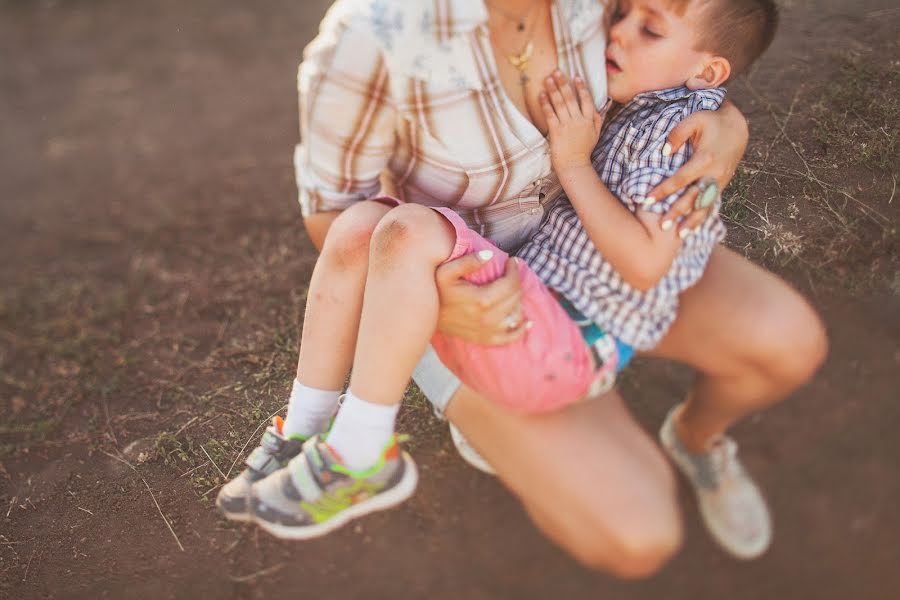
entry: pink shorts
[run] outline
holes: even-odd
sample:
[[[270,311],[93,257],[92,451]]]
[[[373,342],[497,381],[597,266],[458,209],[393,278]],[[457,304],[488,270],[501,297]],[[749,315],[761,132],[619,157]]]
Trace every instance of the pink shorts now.
[[[509,409],[529,413],[555,410],[582,399],[596,382],[605,380],[615,373],[615,361],[607,363],[598,371],[579,328],[548,289],[523,261],[517,261],[523,297],[522,305],[524,317],[534,324],[518,341],[503,346],[484,346],[439,333],[432,338],[432,344],[443,363],[465,383],[491,400]],[[493,250],[493,258],[478,271],[465,278],[474,284],[486,284],[504,275],[508,255],[477,233],[468,228],[462,218],[449,208],[432,207],[452,224],[456,232],[456,243],[449,260],[485,249]]]

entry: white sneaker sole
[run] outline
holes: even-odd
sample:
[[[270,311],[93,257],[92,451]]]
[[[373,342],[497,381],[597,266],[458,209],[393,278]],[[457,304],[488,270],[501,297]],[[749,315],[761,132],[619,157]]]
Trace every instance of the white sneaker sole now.
[[[255,519],[250,515],[259,527],[277,538],[289,540],[307,540],[323,536],[339,528],[353,520],[371,513],[385,510],[398,505],[410,498],[416,489],[418,481],[417,469],[413,460],[407,453],[403,452],[402,457],[405,464],[404,477],[391,489],[381,493],[367,500],[354,505],[335,515],[326,521],[302,527],[277,524]]]
[[[478,470],[490,475],[496,476],[496,472],[493,468],[468,442],[459,430],[451,423],[449,425],[452,440],[457,451],[466,463]]]
[[[227,520],[237,522],[251,522],[253,519],[251,514],[247,511],[240,513],[235,513],[224,511],[217,498],[216,502],[216,506],[219,511]]]

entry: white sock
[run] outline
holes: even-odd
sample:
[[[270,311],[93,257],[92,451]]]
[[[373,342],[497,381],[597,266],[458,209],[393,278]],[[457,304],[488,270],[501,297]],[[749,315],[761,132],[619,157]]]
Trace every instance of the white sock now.
[[[326,431],[330,421],[337,408],[340,396],[340,390],[322,390],[305,386],[295,379],[289,400],[288,412],[283,427],[283,434],[287,436],[298,434],[306,437]]]
[[[338,454],[346,466],[353,470],[365,469],[375,464],[394,432],[394,423],[401,404],[387,405],[371,403],[357,397],[349,389],[328,436],[327,442]]]

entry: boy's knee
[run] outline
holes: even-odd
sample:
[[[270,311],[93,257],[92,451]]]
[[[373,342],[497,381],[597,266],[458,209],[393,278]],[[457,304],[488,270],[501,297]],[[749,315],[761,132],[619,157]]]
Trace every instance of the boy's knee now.
[[[436,222],[436,213],[429,208],[414,204],[403,204],[393,209],[385,215],[378,224],[373,233],[371,243],[371,251],[378,256],[394,259],[403,256],[409,256],[409,252],[414,250],[416,254],[420,258],[427,254],[428,245],[433,236],[432,228]]]
[[[368,259],[369,248],[373,234],[379,222],[387,211],[388,207],[379,203],[367,201],[357,204],[347,209],[336,218],[329,231],[322,251],[323,257],[327,260],[331,260],[334,266],[341,268],[351,268],[355,266],[365,265]]]

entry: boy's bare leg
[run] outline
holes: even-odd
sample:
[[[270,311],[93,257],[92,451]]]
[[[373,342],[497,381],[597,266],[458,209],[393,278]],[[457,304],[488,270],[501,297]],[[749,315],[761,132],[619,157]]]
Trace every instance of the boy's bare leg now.
[[[341,389],[352,359],[367,266],[369,241],[378,221],[391,207],[375,202],[362,202],[346,210],[334,219],[324,248],[317,261],[310,285],[296,380],[293,385],[286,420],[267,429],[260,444],[248,457],[246,469],[222,487],[215,502],[228,519],[249,520],[251,486],[269,476],[299,453],[304,439],[325,430],[337,407]]]
[[[421,358],[436,328],[439,300],[435,279],[435,269],[451,255],[455,242],[455,232],[451,224],[436,211],[417,205],[400,205],[382,219],[373,235],[352,376],[349,388],[355,395],[376,404],[399,404],[415,366]]]
[[[333,223],[315,266],[310,282],[303,326],[296,378],[299,382],[310,387],[326,390],[341,388],[352,364],[363,301],[363,296],[367,271],[370,239],[378,223],[391,207],[377,202],[367,201],[348,208]]]
[[[495,469],[499,477],[521,500],[537,526],[552,540],[585,565],[628,578],[644,577],[656,572],[681,545],[682,532],[672,472],[655,443],[632,418],[617,392],[570,406],[560,412],[529,416],[508,412],[481,397],[463,384],[448,405],[446,415]]]

